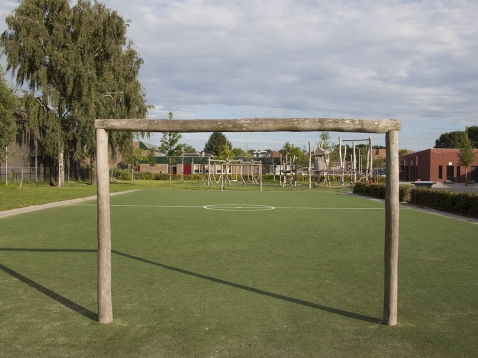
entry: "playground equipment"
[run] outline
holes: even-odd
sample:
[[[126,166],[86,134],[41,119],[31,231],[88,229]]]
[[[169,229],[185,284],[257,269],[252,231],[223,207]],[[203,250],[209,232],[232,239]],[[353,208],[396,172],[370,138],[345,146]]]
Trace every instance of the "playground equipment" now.
[[[330,151],[323,148],[323,141],[312,153],[310,141],[309,144],[309,163],[308,167],[298,167],[296,157],[290,157],[286,156],[284,161],[281,154],[280,161],[280,186],[284,187],[288,185],[293,186],[297,186],[297,176],[299,172],[309,175],[309,189],[312,185],[312,176],[316,184],[322,180],[328,186],[333,181],[339,180],[342,187],[345,183],[345,178],[349,177],[352,187],[357,181],[372,179],[373,170],[372,165],[372,142],[371,138],[354,140],[344,140],[339,136],[339,162],[330,162]],[[366,164],[364,169],[362,165],[362,155],[359,147],[356,147],[355,142],[367,142],[366,149]],[[349,147],[342,142],[352,142],[352,148],[351,160],[347,161],[347,151]]]
[[[240,160],[218,160],[209,158],[207,170],[208,175],[206,181],[208,186],[212,185],[221,183],[221,191],[224,190],[224,184],[226,183],[232,186],[231,180],[231,176],[235,175],[240,177],[240,183],[245,185],[249,182],[252,184],[259,184],[260,190],[262,192],[262,162],[252,160],[248,162]],[[216,174],[219,174],[219,178],[216,181]],[[220,169],[218,170],[218,165]]]
[[[345,180],[345,176],[349,176],[352,187],[357,181],[357,175],[361,175],[361,178],[365,178],[367,180],[372,179],[373,168],[372,167],[373,160],[372,157],[372,140],[370,136],[368,139],[350,140],[343,140],[339,137],[340,173],[340,178],[341,185],[344,185]],[[366,149],[366,164],[365,171],[362,170],[362,165],[360,149],[359,147],[358,156],[356,156],[356,149],[355,142],[368,142]],[[344,142],[352,142],[352,161],[346,162],[346,156],[348,147],[342,144]],[[344,150],[342,156],[342,146]]]

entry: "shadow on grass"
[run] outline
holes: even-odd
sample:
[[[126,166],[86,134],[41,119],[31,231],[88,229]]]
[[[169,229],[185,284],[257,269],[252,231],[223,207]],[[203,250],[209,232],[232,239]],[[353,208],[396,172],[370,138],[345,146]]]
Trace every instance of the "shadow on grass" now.
[[[324,311],[350,318],[378,324],[382,323],[380,319],[338,309],[282,295],[247,286],[205,275],[163,264],[146,259],[121,252],[117,250],[112,250],[111,252],[118,255],[166,269],[188,275],[236,288],[289,302]],[[82,315],[93,320],[98,320],[98,314],[87,309],[30,279],[5,266],[0,263],[0,269],[57,301],[65,306]],[[40,248],[36,249],[20,248],[0,248],[0,251],[51,252],[81,252],[96,253],[98,250],[86,249],[44,249]]]
[[[142,262],[177,272],[189,275],[214,282],[226,285],[236,288],[259,294],[308,307],[321,310],[346,317],[364,321],[378,324],[382,323],[380,319],[338,309],[290,297],[270,292],[224,280],[209,276],[204,275],[156,262],[124,253],[116,250],[112,250],[112,253]]]
[[[66,307],[92,320],[98,321],[98,314],[80,305],[42,285],[26,277],[4,265],[0,264],[0,269],[6,273],[19,280],[42,293],[55,300]],[[97,250],[71,249],[29,249],[7,248],[0,248],[0,251],[12,251],[45,252],[97,252]]]

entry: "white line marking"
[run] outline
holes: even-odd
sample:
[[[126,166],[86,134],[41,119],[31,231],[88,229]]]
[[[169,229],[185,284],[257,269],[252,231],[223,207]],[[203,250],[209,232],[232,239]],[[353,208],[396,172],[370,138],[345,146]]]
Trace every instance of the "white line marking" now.
[[[350,207],[340,208],[342,207],[278,207],[265,205],[247,204],[214,204],[199,206],[189,206],[155,205],[115,204],[117,205],[112,204],[111,207],[134,207],[157,208],[201,208],[209,210],[226,210],[239,209],[236,211],[254,211],[252,210],[260,211],[264,210],[285,209],[312,210],[384,210],[384,208]],[[72,204],[69,206],[81,206],[96,207],[96,204],[93,205],[89,204]]]

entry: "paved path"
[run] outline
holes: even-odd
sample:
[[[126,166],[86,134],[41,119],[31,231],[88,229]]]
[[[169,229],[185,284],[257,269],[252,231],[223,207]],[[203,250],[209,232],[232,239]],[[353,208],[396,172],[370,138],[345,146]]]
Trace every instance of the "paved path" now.
[[[48,203],[49,204],[38,205],[21,208],[14,209],[5,211],[0,211],[0,219],[6,217],[35,211],[42,210],[55,207],[71,205],[90,200],[94,200],[98,197],[96,196],[91,196],[87,197],[68,200],[64,201]],[[113,196],[127,193],[132,192],[137,190],[129,190],[129,191],[110,193],[110,197]]]

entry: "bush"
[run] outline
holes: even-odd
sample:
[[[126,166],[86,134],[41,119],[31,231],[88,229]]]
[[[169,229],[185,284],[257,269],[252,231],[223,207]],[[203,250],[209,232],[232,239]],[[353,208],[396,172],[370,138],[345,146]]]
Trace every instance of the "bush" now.
[[[148,180],[152,180],[156,179],[156,174],[149,172],[135,172],[135,179]]]
[[[380,199],[385,199],[386,185],[382,183],[378,183],[370,184],[368,182],[364,183],[360,182],[355,183],[353,192],[354,194],[363,195]],[[410,199],[410,187],[405,185],[399,185],[399,202],[408,202]]]
[[[450,213],[457,214],[469,217],[478,218],[478,194],[467,192],[457,192],[444,190],[422,189],[414,189],[411,194],[410,203],[416,205],[430,208]]]
[[[116,171],[115,178],[118,180],[132,180],[131,170],[123,169],[117,169]]]
[[[169,177],[170,177],[168,173],[163,173],[141,172],[134,172],[134,180],[162,180],[169,181]],[[132,180],[131,170],[121,169],[117,169],[115,172],[115,178],[119,180]],[[195,181],[202,182],[207,180],[207,175],[199,174],[194,174],[190,175],[183,175],[185,181]],[[171,177],[172,181],[180,181],[182,176],[174,173]]]

